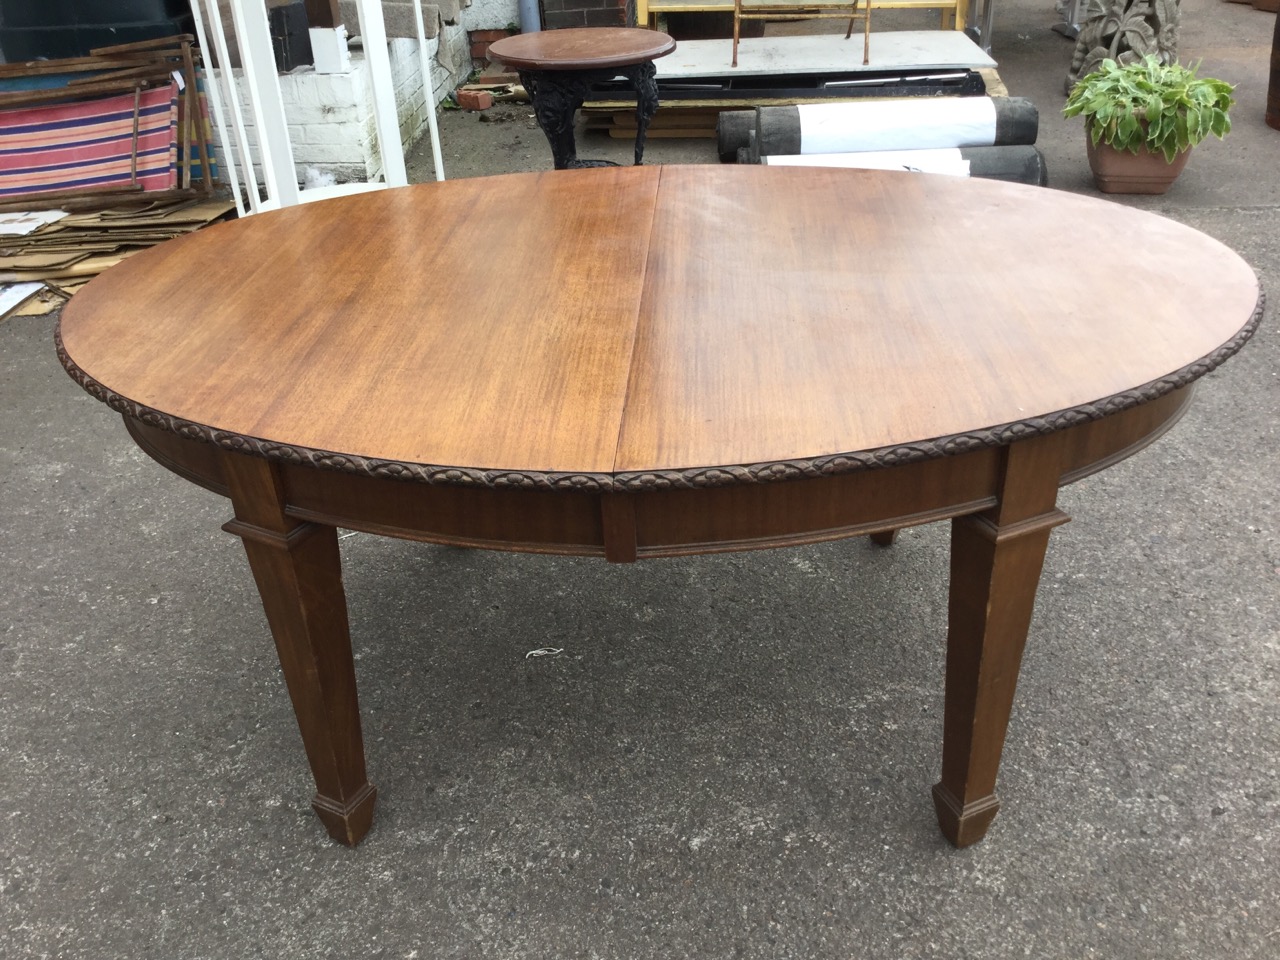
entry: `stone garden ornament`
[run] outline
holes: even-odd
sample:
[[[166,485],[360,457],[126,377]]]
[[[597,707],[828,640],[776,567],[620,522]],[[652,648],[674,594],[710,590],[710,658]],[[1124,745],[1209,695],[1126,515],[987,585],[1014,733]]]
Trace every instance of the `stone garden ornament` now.
[[[1177,58],[1177,36],[1180,14],[1179,0],[1089,0],[1065,84],[1068,93],[1080,78],[1097,70],[1104,60],[1109,59],[1123,65],[1140,61],[1152,54],[1165,63],[1174,63]]]

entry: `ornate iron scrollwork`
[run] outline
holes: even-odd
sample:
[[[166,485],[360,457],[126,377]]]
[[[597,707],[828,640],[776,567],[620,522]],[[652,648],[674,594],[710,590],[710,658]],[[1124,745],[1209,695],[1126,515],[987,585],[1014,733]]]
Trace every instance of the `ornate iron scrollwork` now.
[[[531,97],[537,121],[552,148],[555,170],[618,165],[610,161],[578,159],[574,134],[574,115],[590,94],[594,84],[612,80],[621,74],[634,87],[637,97],[636,121],[635,165],[641,165],[647,128],[659,105],[655,65],[647,62],[610,69],[582,70],[521,70],[518,75]]]

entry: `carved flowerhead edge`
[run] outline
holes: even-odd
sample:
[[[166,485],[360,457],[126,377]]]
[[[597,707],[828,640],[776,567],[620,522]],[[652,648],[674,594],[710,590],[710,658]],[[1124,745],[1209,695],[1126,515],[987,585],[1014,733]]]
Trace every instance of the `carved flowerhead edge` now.
[[[590,492],[684,489],[771,482],[827,476],[888,467],[959,454],[980,448],[1004,446],[1030,437],[1052,433],[1110,416],[1155,400],[1208,374],[1240,350],[1258,328],[1265,311],[1265,294],[1261,290],[1250,320],[1229,340],[1208,355],[1168,375],[1125,392],[1042,416],[966,433],[871,450],[784,461],[643,472],[595,473],[559,473],[480,469],[382,460],[285,444],[223,431],[164,413],[124,397],[89,376],[69,356],[62,342],[60,321],[54,335],[58,358],[73,380],[94,397],[124,416],[187,439],[211,443],[221,448],[286,463],[411,482],[501,489],[578,490]]]

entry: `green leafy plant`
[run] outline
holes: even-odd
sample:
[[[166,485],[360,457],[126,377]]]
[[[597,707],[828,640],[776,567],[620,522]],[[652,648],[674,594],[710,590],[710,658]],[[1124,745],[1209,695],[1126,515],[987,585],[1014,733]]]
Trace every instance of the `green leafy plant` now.
[[[1228,111],[1235,102],[1231,95],[1234,86],[1222,80],[1197,77],[1198,63],[1190,67],[1164,63],[1151,54],[1142,60],[1123,65],[1107,58],[1097,70],[1081,78],[1072,88],[1063,110],[1065,117],[1084,116],[1093,145],[1101,143],[1136,154],[1144,145],[1151,153],[1162,153],[1167,162],[1212,134],[1221,139],[1232,129]]]

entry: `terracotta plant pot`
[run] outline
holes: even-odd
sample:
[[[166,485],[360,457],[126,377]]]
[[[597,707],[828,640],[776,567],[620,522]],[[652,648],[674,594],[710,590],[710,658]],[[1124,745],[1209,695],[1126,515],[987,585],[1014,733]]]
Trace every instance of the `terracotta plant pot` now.
[[[1102,192],[1116,194],[1164,194],[1183,169],[1190,154],[1190,149],[1176,155],[1172,163],[1166,161],[1162,153],[1151,153],[1143,148],[1136,154],[1100,143],[1095,147],[1090,136],[1086,132],[1086,142],[1089,162],[1097,188]]]

